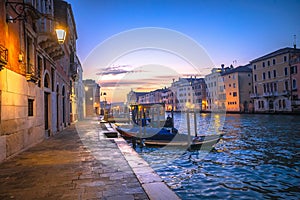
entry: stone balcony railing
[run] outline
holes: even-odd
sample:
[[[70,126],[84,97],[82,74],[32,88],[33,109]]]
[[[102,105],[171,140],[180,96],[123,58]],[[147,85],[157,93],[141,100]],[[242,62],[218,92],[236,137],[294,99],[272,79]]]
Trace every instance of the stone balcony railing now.
[[[7,64],[8,60],[8,51],[4,46],[0,45],[0,71],[1,71],[3,67]]]
[[[260,96],[256,93],[251,93],[250,96],[250,98],[259,98]]]

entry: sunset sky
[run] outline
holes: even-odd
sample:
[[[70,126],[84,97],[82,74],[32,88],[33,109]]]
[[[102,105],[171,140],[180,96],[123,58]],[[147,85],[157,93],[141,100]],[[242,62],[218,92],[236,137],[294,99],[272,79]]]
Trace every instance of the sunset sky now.
[[[67,0],[72,6],[77,27],[78,37],[77,44],[78,54],[84,70],[84,78],[96,79],[101,86],[101,90],[107,92],[109,101],[124,101],[126,93],[131,89],[142,91],[147,91],[170,85],[174,77],[195,75],[202,76],[208,73],[212,67],[218,67],[223,63],[227,66],[231,64],[235,66],[243,65],[258,57],[284,47],[292,47],[294,40],[294,35],[298,35],[296,41],[299,47],[300,29],[299,21],[300,17],[300,0],[266,0],[262,1],[256,0],[251,1],[245,0],[197,0],[193,1],[159,0]],[[200,56],[197,61],[196,53]]]

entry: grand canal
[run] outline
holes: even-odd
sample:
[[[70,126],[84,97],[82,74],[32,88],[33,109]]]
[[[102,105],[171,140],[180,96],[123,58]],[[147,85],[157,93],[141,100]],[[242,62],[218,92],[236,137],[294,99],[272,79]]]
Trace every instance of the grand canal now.
[[[199,151],[191,152],[173,149],[145,148],[141,150],[137,150],[140,154],[174,191],[183,199],[296,199],[300,199],[300,116],[282,115],[249,115],[229,114],[225,115],[213,114],[202,114],[197,117],[198,132],[204,134],[212,132],[221,132],[225,134],[224,136],[212,151]],[[174,117],[176,127],[182,132],[186,132],[185,114],[176,113]]]

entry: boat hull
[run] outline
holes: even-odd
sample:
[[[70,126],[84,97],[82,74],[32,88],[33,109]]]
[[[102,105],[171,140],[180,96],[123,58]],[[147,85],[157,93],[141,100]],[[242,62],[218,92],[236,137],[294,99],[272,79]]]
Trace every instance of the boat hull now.
[[[193,149],[201,149],[206,148],[211,149],[211,146],[217,143],[220,139],[222,135],[204,135],[196,137],[188,136],[184,134],[174,134],[166,129],[160,129],[148,128],[143,129],[143,128],[139,129],[139,127],[135,128],[127,129],[123,129],[117,126],[116,129],[125,139],[139,138],[136,142],[140,142],[140,138],[146,146],[159,147],[179,147]]]

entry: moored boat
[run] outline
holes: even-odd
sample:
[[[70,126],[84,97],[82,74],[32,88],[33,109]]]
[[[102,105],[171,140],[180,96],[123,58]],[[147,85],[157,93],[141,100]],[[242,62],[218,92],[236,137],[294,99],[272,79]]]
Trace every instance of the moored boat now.
[[[125,139],[136,138],[138,142],[141,141],[147,146],[164,147],[164,146],[173,147],[179,147],[193,149],[199,149],[204,146],[206,147],[210,147],[215,144],[219,141],[222,135],[218,134],[208,135],[203,135],[195,137],[193,136],[189,136],[185,134],[174,134],[168,129],[164,127],[160,129],[159,128],[143,127],[138,127],[126,128],[116,127],[116,129]]]

